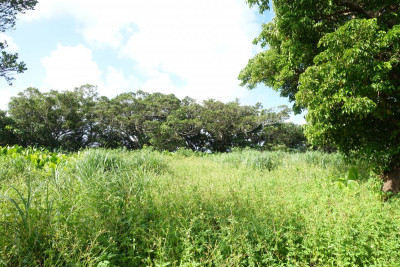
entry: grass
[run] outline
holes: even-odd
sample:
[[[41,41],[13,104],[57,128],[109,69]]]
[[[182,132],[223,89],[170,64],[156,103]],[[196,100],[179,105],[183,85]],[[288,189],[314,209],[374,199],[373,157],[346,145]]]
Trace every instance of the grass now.
[[[228,154],[207,155],[182,151],[175,153],[161,153],[147,149],[139,151],[109,150],[98,149],[80,152],[59,163],[53,171],[35,167],[27,160],[4,155],[0,159],[0,265],[9,266],[257,266],[261,265],[288,266],[345,266],[349,265],[396,266],[400,263],[400,218],[399,199],[394,197],[388,202],[382,202],[379,179],[370,173],[366,164],[347,165],[339,155],[310,152],[302,154],[276,152],[238,151]],[[360,173],[357,181],[349,170]]]

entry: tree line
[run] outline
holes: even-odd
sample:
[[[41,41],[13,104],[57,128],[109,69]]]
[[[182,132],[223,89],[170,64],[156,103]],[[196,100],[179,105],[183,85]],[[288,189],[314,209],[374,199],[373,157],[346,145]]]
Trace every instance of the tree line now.
[[[60,148],[72,151],[89,147],[97,147],[139,149],[145,146],[152,146],[157,149],[173,151],[179,148],[187,148],[196,151],[226,152],[235,147],[250,147],[262,150],[268,150],[280,148],[289,149],[303,149],[306,142],[300,125],[285,122],[289,117],[291,111],[286,105],[271,109],[263,109],[261,104],[250,106],[242,105],[237,101],[226,103],[211,99],[198,103],[194,99],[187,97],[181,100],[172,94],[148,93],[141,91],[123,93],[111,99],[99,95],[95,86],[85,85],[71,91],[59,91],[41,92],[35,88],[28,88],[11,99],[8,105],[8,111],[0,111],[0,145],[15,144],[26,146],[42,146],[55,149]]]

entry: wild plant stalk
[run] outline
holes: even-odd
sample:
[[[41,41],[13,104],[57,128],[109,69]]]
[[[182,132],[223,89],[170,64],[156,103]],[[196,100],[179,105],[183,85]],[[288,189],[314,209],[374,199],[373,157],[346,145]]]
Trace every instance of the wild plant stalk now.
[[[361,162],[349,166],[339,155],[318,153],[294,154],[277,152],[263,153],[247,150],[228,154],[206,155],[181,151],[177,153],[161,153],[147,149],[140,151],[108,150],[85,150],[57,166],[50,176],[45,169],[9,166],[15,175],[6,179],[8,186],[0,187],[0,194],[8,198],[0,202],[0,264],[7,266],[29,265],[57,266],[72,265],[92,266],[205,265],[227,266],[282,265],[396,265],[400,260],[398,227],[400,223],[399,199],[393,198],[384,204],[379,191],[379,179],[368,171],[368,165]],[[7,159],[0,156],[0,166],[5,166]]]

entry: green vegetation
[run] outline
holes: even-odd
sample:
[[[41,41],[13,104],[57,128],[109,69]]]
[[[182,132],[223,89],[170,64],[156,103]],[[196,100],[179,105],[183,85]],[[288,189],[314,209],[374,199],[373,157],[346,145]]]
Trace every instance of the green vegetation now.
[[[260,82],[279,91],[284,96],[295,102],[295,110],[307,109],[305,133],[311,144],[320,146],[333,145],[345,154],[358,158],[363,157],[374,161],[379,167],[378,172],[385,175],[384,191],[400,192],[400,63],[400,1],[380,0],[334,0],[330,1],[308,0],[247,0],[250,6],[257,5],[261,13],[269,9],[271,2],[276,16],[272,21],[262,26],[262,32],[254,42],[268,49],[255,56],[241,72],[239,76],[243,85],[253,88]]]
[[[121,94],[111,99],[98,95],[95,86],[85,85],[70,91],[52,91],[44,93],[35,88],[28,88],[11,99],[7,112],[0,111],[0,253],[0,266],[293,266],[398,266],[400,262],[400,198],[382,191],[400,192],[400,56],[400,4],[394,1],[352,1],[347,0],[327,1],[272,0],[277,18],[263,26],[262,32],[255,42],[268,49],[252,58],[239,75],[243,85],[253,88],[260,82],[272,87],[295,103],[294,111],[308,110],[305,132],[311,143],[332,152],[337,148],[349,159],[354,156],[351,164],[339,153],[326,154],[308,150],[301,126],[285,123],[291,111],[285,106],[265,110],[261,105],[243,106],[237,101],[225,103],[211,99],[199,103],[188,97],[181,100],[171,94],[137,92]],[[37,1],[16,0],[0,2],[0,32],[14,27],[16,14],[33,8]],[[10,82],[13,78],[9,73],[25,71],[25,64],[16,62],[18,54],[6,54],[6,42],[0,43],[0,76]],[[258,5],[261,13],[270,8],[270,0],[248,0],[249,6]],[[71,154],[56,153],[58,148]],[[378,176],[372,170],[379,172],[385,176]]]
[[[211,99],[198,103],[193,99],[187,97],[181,100],[171,94],[137,92],[123,93],[111,99],[98,96],[96,86],[86,85],[71,91],[60,92],[55,90],[43,93],[35,88],[29,88],[12,98],[9,104],[8,113],[0,111],[0,145],[18,144],[24,146],[43,146],[50,149],[61,149],[71,151],[93,147],[140,149],[147,145],[162,150],[174,151],[180,148],[188,148],[197,151],[227,152],[233,148],[253,147],[262,150],[280,149],[285,150],[306,149],[306,141],[300,126],[285,122],[292,111],[284,105],[273,109],[263,109],[261,105],[247,106],[240,105],[238,101],[225,103]]]
[[[28,148],[26,149],[17,145],[13,145],[15,146],[0,147],[0,155],[5,155],[17,160],[28,160],[34,167],[42,169],[47,168],[55,169],[57,164],[67,159],[66,155],[59,153],[54,153],[42,148],[41,149],[33,148]]]
[[[68,155],[59,155],[55,168],[42,168],[32,163],[28,156],[33,154],[50,156],[49,152],[16,147],[3,149],[0,158],[1,181],[0,186],[0,266],[142,266],[147,265],[170,266],[182,265],[187,266],[213,265],[220,266],[293,265],[397,265],[400,261],[400,222],[399,199],[394,197],[387,202],[382,202],[380,179],[368,171],[368,165],[362,162],[347,165],[340,155],[316,152],[296,153],[237,150],[228,154],[210,154],[181,149],[175,153],[154,151],[149,148],[134,151],[120,150],[91,149]]]
[[[2,0],[0,3],[0,32],[5,32],[5,31],[13,29],[16,23],[16,17],[19,13],[23,13],[28,10],[34,9],[34,8],[38,1],[36,0]],[[26,69],[25,62],[17,62],[18,58],[18,53],[11,53],[7,52],[8,45],[5,40],[0,40],[0,77],[4,78],[7,82],[11,85],[12,80],[14,80],[13,73],[23,73]]]

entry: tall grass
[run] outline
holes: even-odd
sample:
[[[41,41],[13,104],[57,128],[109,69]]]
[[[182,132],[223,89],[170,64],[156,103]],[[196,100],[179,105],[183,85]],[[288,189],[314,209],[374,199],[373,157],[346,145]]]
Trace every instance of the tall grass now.
[[[249,167],[255,169],[267,170],[270,171],[277,168],[281,163],[282,158],[285,153],[277,151],[275,152],[262,152],[254,150],[248,149],[242,150],[237,150],[232,153],[222,153],[215,156],[211,157],[212,161],[219,162],[230,164],[231,166],[242,167]]]
[[[388,202],[382,202],[379,179],[369,172],[366,164],[348,165],[339,155],[318,153],[294,154],[273,152],[237,151],[230,154],[199,156],[184,152],[164,154],[146,149],[141,151],[107,150],[86,150],[59,164],[51,174],[41,169],[32,169],[26,161],[13,167],[8,156],[0,157],[0,173],[5,175],[0,190],[0,265],[9,266],[238,266],[279,265],[363,265],[396,266],[400,261],[400,219],[399,200],[394,198]],[[359,179],[353,182],[353,176],[354,169],[358,169]]]

